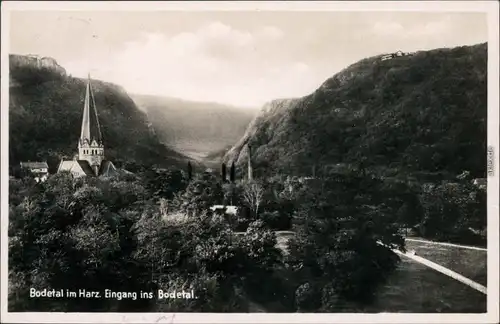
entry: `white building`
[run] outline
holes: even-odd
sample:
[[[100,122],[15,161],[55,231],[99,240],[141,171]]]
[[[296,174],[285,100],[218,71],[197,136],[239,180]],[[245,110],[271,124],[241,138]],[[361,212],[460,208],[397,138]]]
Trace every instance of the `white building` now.
[[[26,170],[32,174],[36,182],[43,182],[47,180],[48,174],[48,166],[46,162],[22,162],[20,163],[21,169],[22,169]]]
[[[238,206],[234,206],[228,205],[227,206],[221,205],[214,205],[210,207],[210,211],[211,210],[214,212],[218,211],[223,212],[226,214],[233,215],[237,215],[238,211]]]

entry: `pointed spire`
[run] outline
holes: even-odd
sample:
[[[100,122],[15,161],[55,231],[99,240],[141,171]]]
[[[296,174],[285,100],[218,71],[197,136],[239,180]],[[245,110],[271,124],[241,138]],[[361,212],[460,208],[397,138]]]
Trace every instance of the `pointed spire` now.
[[[86,90],[86,92],[84,102],[84,108],[82,120],[81,136],[80,139],[82,141],[86,139],[90,139],[89,109],[89,84],[91,83],[87,83]]]
[[[95,101],[95,100],[91,85],[90,73],[89,72],[85,96],[84,104],[84,108],[82,122],[81,134],[80,141],[87,140],[89,144],[95,140],[98,144],[102,144],[102,139]]]

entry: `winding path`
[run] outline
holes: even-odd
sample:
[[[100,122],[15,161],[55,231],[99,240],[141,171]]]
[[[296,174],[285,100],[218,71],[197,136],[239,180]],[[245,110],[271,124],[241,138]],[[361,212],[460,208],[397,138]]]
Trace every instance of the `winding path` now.
[[[424,265],[432,269],[448,276],[480,292],[486,295],[487,293],[487,287],[484,286],[462,275],[436,263],[422,257],[418,256],[413,253],[404,253],[396,249],[391,250],[397,254],[404,256],[414,261]],[[469,249],[483,251],[487,251],[487,249],[483,248],[440,242],[429,241],[421,239],[406,238],[407,241],[412,241],[426,243],[435,245],[439,245]],[[288,240],[286,236],[295,234],[291,231],[276,231],[275,233],[279,236],[283,237],[284,241]],[[287,249],[281,244],[277,245],[283,250]],[[379,242],[379,244],[384,245],[383,243]]]
[[[404,253],[398,250],[393,249],[394,252],[400,255],[402,255],[422,264],[427,266],[456,280],[486,295],[487,293],[487,288],[484,286],[451,270],[429,260],[413,254],[409,253]]]
[[[441,242],[430,241],[422,239],[405,238],[406,241],[410,241],[426,243],[430,244],[447,246],[468,249],[483,251],[487,251],[487,249],[485,248],[476,247],[472,246],[461,245],[449,243]]]

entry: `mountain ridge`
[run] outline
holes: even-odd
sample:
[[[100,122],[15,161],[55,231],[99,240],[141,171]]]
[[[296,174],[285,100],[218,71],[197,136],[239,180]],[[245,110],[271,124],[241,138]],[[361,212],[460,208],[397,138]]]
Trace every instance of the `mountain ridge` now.
[[[149,95],[135,95],[131,95],[138,107],[148,115],[154,129],[162,142],[173,147],[187,155],[195,159],[213,164],[210,155],[217,154],[229,146],[233,145],[235,141],[243,135],[246,128],[257,112],[257,110],[218,103],[195,101],[179,98]]]
[[[261,108],[257,106],[242,106],[216,101],[211,101],[195,100],[187,99],[179,97],[169,96],[165,95],[149,94],[135,92],[130,94],[131,98],[146,99],[144,98],[157,99],[162,99],[170,102],[185,103],[198,104],[202,105],[217,106],[227,108],[230,110],[240,111],[243,110],[252,111],[256,111]]]
[[[64,158],[72,158],[77,151],[77,143],[80,133],[86,79],[71,77],[54,59],[12,54],[9,57],[10,84],[9,91],[9,110],[10,128],[24,130],[20,132],[10,132],[9,159],[11,167],[23,160],[44,160],[48,162],[51,173],[55,171],[60,160]],[[92,83],[104,141],[106,158],[114,161],[118,166],[131,164],[171,166],[187,163],[188,158],[172,149],[161,144],[149,128],[147,116],[138,109],[123,87],[112,83],[93,79]]]
[[[350,65],[323,82],[314,92],[299,98],[271,101],[264,106],[242,136],[223,158],[224,163],[235,161],[237,165],[243,165],[247,161],[246,144],[252,144],[255,169],[308,175],[314,163],[324,167],[338,163],[404,169],[410,172],[449,172],[455,174],[466,168],[479,177],[484,177],[486,137],[486,102],[487,43],[482,44],[415,52],[411,55],[382,60],[383,54],[363,59]],[[478,156],[475,162],[470,156]]]

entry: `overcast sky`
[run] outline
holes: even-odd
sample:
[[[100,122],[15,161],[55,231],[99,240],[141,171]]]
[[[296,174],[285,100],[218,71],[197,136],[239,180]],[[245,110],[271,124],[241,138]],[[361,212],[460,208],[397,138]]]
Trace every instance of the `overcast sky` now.
[[[474,44],[487,41],[487,28],[486,15],[481,13],[414,13],[296,12],[49,12],[24,12],[11,13],[10,52],[17,54],[34,54],[53,57],[73,76],[86,76],[89,71],[93,77],[122,85],[130,93],[154,94],[199,101],[211,101],[243,106],[259,106],[272,99],[303,96],[313,91],[324,81],[343,68],[365,57],[398,50],[409,51]]]

